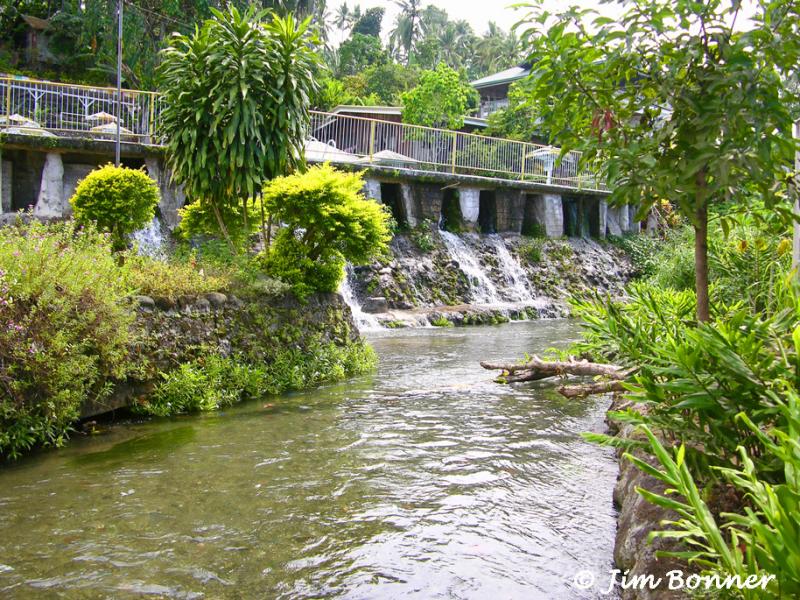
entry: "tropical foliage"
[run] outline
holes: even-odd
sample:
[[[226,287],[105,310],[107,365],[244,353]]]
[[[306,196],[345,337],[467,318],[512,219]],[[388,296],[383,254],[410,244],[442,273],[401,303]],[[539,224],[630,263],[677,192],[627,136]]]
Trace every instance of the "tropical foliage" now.
[[[475,102],[474,96],[475,91],[457,72],[441,63],[434,71],[425,71],[421,74],[419,85],[401,96],[403,107],[402,115],[404,122],[420,125],[458,129],[463,126],[463,120],[471,100]]]
[[[364,197],[362,174],[341,172],[328,165],[311,167],[306,173],[277,178],[265,187],[263,195],[266,207],[275,218],[284,224],[265,258],[264,265],[267,272],[291,285],[300,297],[316,291],[330,292],[336,290],[341,280],[345,263],[363,264],[384,252],[390,239],[388,211],[381,205]]]
[[[114,248],[120,250],[126,247],[128,235],[141,228],[153,219],[160,198],[160,194],[157,183],[141,170],[114,166],[110,164],[93,171],[80,181],[70,201],[76,220],[79,224],[95,223],[100,230],[110,233]]]
[[[613,192],[611,201],[639,205],[644,215],[654,203],[667,198],[689,220],[696,233],[695,267],[698,319],[709,319],[707,243],[709,207],[733,204],[746,209],[754,191],[768,208],[787,211],[788,170],[794,155],[791,108],[796,102],[796,90],[787,83],[800,57],[800,39],[794,26],[800,11],[795,3],[759,1],[751,25],[743,31],[735,26],[742,3],[719,0],[704,3],[651,1],[624,4],[618,20],[577,8],[552,15],[537,5],[529,22],[523,28],[535,68],[529,88],[530,104],[553,139],[557,140],[563,152],[577,148],[586,162],[599,166]],[[539,35],[544,25],[548,35]]]
[[[160,71],[165,100],[161,127],[167,146],[167,160],[176,183],[182,184],[189,198],[199,203],[203,210],[213,213],[224,236],[233,243],[225,216],[239,210],[243,230],[248,231],[247,207],[259,193],[265,181],[302,166],[304,158],[303,146],[309,122],[309,99],[316,90],[314,73],[318,56],[313,52],[314,37],[308,28],[310,22],[297,23],[291,15],[284,18],[273,14],[268,23],[261,23],[264,15],[250,11],[240,12],[232,7],[226,12],[213,11],[214,16],[191,36],[176,35],[164,53]]]

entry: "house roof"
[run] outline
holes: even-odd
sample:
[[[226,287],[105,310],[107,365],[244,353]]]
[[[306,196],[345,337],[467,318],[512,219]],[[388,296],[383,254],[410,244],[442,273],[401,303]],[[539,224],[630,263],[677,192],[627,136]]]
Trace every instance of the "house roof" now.
[[[512,82],[530,75],[531,70],[530,66],[526,64],[522,64],[479,79],[471,82],[472,86],[478,89]]]
[[[49,28],[50,24],[49,20],[39,18],[34,16],[26,15],[22,15],[22,19],[33,29],[40,30],[45,30]]]
[[[336,114],[346,113],[357,114],[377,114],[402,116],[402,107],[390,106],[370,106],[348,105],[338,105],[329,112]],[[488,120],[471,116],[464,116],[464,124],[470,126],[483,128],[488,126]]]
[[[371,106],[349,105],[338,105],[329,112],[334,114],[343,113],[371,114],[402,115],[402,107],[386,106]]]

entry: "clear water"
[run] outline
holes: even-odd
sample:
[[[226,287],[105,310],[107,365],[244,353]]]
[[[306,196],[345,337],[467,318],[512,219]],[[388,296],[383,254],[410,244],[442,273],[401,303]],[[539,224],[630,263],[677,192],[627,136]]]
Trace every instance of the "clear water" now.
[[[75,439],[62,450],[41,453],[0,469],[0,598],[290,598],[549,599],[590,597],[570,587],[569,580],[580,568],[600,572],[610,569],[615,522],[611,494],[617,468],[611,452],[582,442],[579,431],[602,431],[607,399],[564,400],[543,384],[514,387],[495,385],[477,361],[508,359],[566,342],[575,335],[574,325],[566,322],[526,322],[486,328],[405,330],[372,336],[382,364],[373,375],[307,392],[247,403],[221,413],[142,422],[116,427],[95,437]]]

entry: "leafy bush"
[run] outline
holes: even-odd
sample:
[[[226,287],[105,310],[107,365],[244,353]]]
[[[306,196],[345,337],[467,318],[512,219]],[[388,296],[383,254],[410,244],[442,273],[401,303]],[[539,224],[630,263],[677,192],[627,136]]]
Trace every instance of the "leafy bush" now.
[[[110,164],[91,172],[79,183],[70,201],[77,221],[82,224],[96,223],[99,229],[110,233],[114,249],[119,250],[127,247],[127,236],[145,225],[153,219],[160,197],[158,186],[148,175],[141,170],[114,166]]]
[[[522,236],[534,238],[547,238],[546,228],[541,224],[534,221],[526,221],[523,225],[521,232]]]
[[[219,291],[223,291],[230,287],[231,283],[229,277],[208,274],[194,261],[181,261],[177,260],[163,261],[144,256],[132,255],[126,259],[124,274],[131,288],[135,289],[139,294],[174,299],[182,295],[188,295]]]
[[[297,22],[291,14],[281,18],[273,13],[267,22],[263,22],[264,15],[251,8],[242,13],[230,5],[224,12],[210,8],[213,16],[189,36],[175,35],[163,52],[159,73],[164,100],[159,129],[166,143],[167,159],[176,183],[183,184],[188,196],[198,201],[217,218],[219,229],[227,239],[229,234],[221,212],[241,210],[255,198],[266,181],[304,165],[304,144],[310,119],[309,99],[318,88],[314,73],[319,68],[319,56],[314,49],[317,41],[308,21]]]
[[[121,276],[111,252],[110,235],[97,233],[91,226],[80,228],[69,222],[47,226],[32,222],[0,228],[0,455],[14,457],[37,444],[57,446],[62,444],[84,401],[89,398],[102,399],[109,392],[111,381],[123,378],[133,369],[128,352],[134,313],[129,304],[130,287]]]
[[[662,468],[658,469],[636,456],[625,454],[638,468],[664,482],[668,487],[663,495],[640,489],[640,493],[650,502],[676,512],[680,519],[663,523],[671,529],[655,532],[654,537],[680,538],[688,550],[661,554],[683,559],[714,574],[740,576],[743,580],[748,576],[773,576],[764,588],[739,590],[748,599],[799,597],[800,591],[800,479],[800,409],[796,392],[790,389],[786,403],[780,402],[780,407],[792,416],[792,424],[788,432],[776,430],[772,437],[767,436],[742,413],[739,417],[754,433],[764,438],[765,447],[775,460],[783,464],[786,472],[785,483],[772,485],[762,480],[745,448],[739,446],[739,466],[715,469],[749,502],[742,514],[727,512],[717,517],[703,498],[703,494],[685,460],[686,447],[682,445],[671,455],[649,428],[642,426],[653,452]]]
[[[226,234],[236,249],[242,247],[257,230],[261,222],[260,207],[251,203],[247,204],[246,219],[244,208],[240,205],[225,204],[218,207],[219,217],[215,214],[213,207],[208,203],[196,201],[186,205],[178,211],[181,218],[180,222],[175,232],[177,237],[184,240],[190,240],[194,238],[209,235],[224,239]],[[221,228],[219,222],[220,218],[225,228],[225,232]]]
[[[541,263],[543,255],[543,251],[545,240],[540,238],[531,238],[520,243],[519,250],[520,255],[530,264],[537,264]]]
[[[302,299],[315,292],[329,292],[336,291],[344,275],[345,259],[341,254],[331,249],[325,250],[311,258],[307,247],[292,229],[282,229],[277,235],[272,247],[263,260],[264,270],[290,285],[293,292]]]
[[[269,363],[256,365],[239,358],[206,355],[191,363],[182,364],[175,370],[166,373],[150,399],[139,401],[135,409],[142,413],[162,416],[219,409],[244,399],[257,398],[290,390],[295,390],[364,373],[372,369],[377,361],[372,348],[361,342],[343,346],[318,342],[303,350],[294,348],[280,350]]]
[[[291,285],[296,293],[302,297],[312,292],[331,292],[336,290],[341,279],[345,262],[364,265],[373,258],[386,252],[390,238],[388,211],[381,205],[364,197],[362,174],[341,172],[327,164],[310,168],[307,172],[275,179],[264,188],[263,199],[271,215],[286,227],[279,233],[264,259],[264,266],[267,272]]]
[[[630,259],[635,271],[635,276],[644,278],[652,276],[656,270],[657,262],[655,258],[660,245],[658,240],[653,237],[636,233],[627,233],[621,236],[609,236],[608,241],[622,249]]]
[[[415,227],[409,230],[409,236],[413,242],[421,252],[426,253],[433,251],[436,247],[436,243],[432,232],[433,230],[433,225],[432,221],[425,219]]]
[[[443,315],[441,315],[436,318],[430,322],[432,326],[437,327],[445,327],[445,328],[454,326],[454,324]]]

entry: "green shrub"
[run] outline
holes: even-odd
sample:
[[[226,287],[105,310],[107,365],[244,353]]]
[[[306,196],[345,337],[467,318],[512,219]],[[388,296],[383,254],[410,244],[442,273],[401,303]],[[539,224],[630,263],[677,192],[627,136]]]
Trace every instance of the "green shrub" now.
[[[131,291],[125,278],[121,277],[111,250],[109,235],[96,232],[92,226],[78,228],[71,222],[49,225],[32,222],[0,228],[0,384],[0,455],[15,457],[36,444],[57,446],[62,444],[84,401],[90,398],[102,400],[109,391],[111,382],[123,378],[134,368],[128,352],[134,315],[128,300]]]
[[[445,327],[445,328],[454,326],[454,324],[443,315],[441,315],[436,318],[430,322],[432,326],[437,327]]]
[[[654,532],[654,537],[681,538],[686,550],[661,554],[685,560],[711,574],[741,576],[742,580],[751,575],[762,577],[771,575],[765,588],[739,590],[743,598],[757,600],[768,598],[794,598],[800,595],[800,480],[800,411],[796,392],[792,391],[787,395],[787,403],[780,402],[781,407],[793,416],[793,426],[789,433],[779,430],[770,438],[742,414],[738,417],[755,433],[764,437],[766,451],[786,468],[785,483],[773,485],[762,480],[745,447],[739,447],[739,464],[734,468],[720,468],[716,469],[735,491],[747,499],[747,505],[741,514],[726,512],[716,516],[703,497],[703,492],[685,461],[686,446],[682,445],[671,454],[647,427],[642,426],[661,470],[630,454],[625,454],[638,468],[662,481],[668,488],[664,495],[640,489],[640,493],[649,501],[677,513],[679,519],[662,523],[670,529]]]
[[[362,342],[353,343],[346,346],[317,342],[304,349],[288,348],[279,350],[269,363],[253,364],[243,358],[225,357],[211,354],[203,356],[190,363],[182,364],[178,368],[162,375],[163,381],[159,384],[150,398],[139,401],[135,408],[138,412],[160,416],[214,410],[228,406],[242,400],[277,394],[290,390],[296,390],[365,373],[375,367],[377,359],[372,348]]]
[[[119,250],[127,247],[127,236],[144,226],[153,219],[160,195],[157,183],[141,170],[114,166],[110,164],[93,171],[80,181],[70,201],[74,211],[76,221],[82,224],[96,223],[99,229],[110,233],[114,249]]]
[[[263,266],[268,273],[291,285],[296,295],[303,297],[312,292],[334,292],[342,278],[344,263],[363,264],[386,252],[390,239],[388,211],[382,205],[363,197],[363,174],[341,172],[327,164],[310,168],[307,172],[274,179],[265,187],[263,197],[267,209],[273,217],[284,225],[264,258]]]
[[[543,255],[543,251],[545,240],[538,238],[532,238],[534,239],[525,240],[520,243],[519,250],[521,257],[531,264],[537,264],[541,263]]]
[[[433,233],[433,225],[432,221],[425,219],[418,225],[409,231],[410,238],[420,251],[424,253],[428,253],[432,251],[436,248],[436,244]]]
[[[633,233],[627,233],[621,236],[609,236],[608,241],[622,249],[630,259],[636,277],[646,278],[652,276],[655,271],[658,264],[655,257],[660,247],[660,241],[656,238],[645,234]]]
[[[220,228],[219,222],[211,205],[200,201],[195,201],[178,210],[181,220],[175,232],[179,239],[190,240],[196,237],[211,235],[220,238],[226,237]],[[221,204],[218,209],[227,234],[235,248],[241,248],[259,228],[261,223],[260,205],[249,203],[247,210],[247,219],[241,205]]]
[[[228,277],[210,274],[206,274],[196,261],[159,260],[144,256],[132,255],[125,260],[124,273],[131,288],[144,295],[174,299],[182,295],[193,295],[217,291],[224,291],[230,287],[231,282]]]
[[[544,226],[534,221],[526,221],[523,225],[521,232],[521,236],[536,238],[540,238],[544,239],[547,238],[546,230]]]

